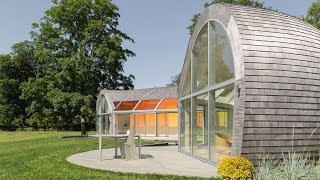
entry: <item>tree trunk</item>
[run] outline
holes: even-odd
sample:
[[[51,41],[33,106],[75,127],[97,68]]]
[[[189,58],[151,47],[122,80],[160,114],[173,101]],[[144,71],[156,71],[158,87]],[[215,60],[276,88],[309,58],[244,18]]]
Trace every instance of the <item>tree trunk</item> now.
[[[81,116],[80,115],[81,123],[81,135],[87,135],[86,130],[86,124],[85,126],[86,122],[85,124],[85,119]]]

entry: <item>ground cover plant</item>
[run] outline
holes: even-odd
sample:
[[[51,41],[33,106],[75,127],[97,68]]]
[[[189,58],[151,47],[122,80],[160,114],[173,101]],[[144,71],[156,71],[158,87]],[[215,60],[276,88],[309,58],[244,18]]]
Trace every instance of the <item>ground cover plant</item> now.
[[[256,179],[261,180],[271,180],[275,179],[288,180],[301,180],[299,179],[307,180],[316,180],[320,179],[320,168],[316,165],[316,161],[309,156],[308,154],[288,153],[289,154],[283,155],[282,159],[276,160],[263,158],[259,165],[256,169]]]
[[[66,158],[71,155],[81,152],[98,149],[98,138],[61,138],[62,136],[75,135],[79,135],[79,132],[58,132],[46,131],[6,132],[0,131],[0,179],[80,179],[158,179],[201,179],[199,178],[149,174],[144,175],[129,173],[117,173],[108,171],[96,170],[74,165],[66,161]],[[113,140],[109,139],[105,139],[103,144],[104,148],[113,147]],[[142,143],[150,143],[150,141],[145,141]]]

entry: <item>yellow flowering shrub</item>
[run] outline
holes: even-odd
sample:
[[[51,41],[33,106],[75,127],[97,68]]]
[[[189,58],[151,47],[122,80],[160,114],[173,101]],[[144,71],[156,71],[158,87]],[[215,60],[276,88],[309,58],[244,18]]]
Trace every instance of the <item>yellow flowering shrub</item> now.
[[[243,157],[239,156],[234,156],[236,157],[228,157],[221,160],[218,165],[217,173],[221,175],[223,179],[238,180],[252,180],[253,178],[253,165],[250,161]]]

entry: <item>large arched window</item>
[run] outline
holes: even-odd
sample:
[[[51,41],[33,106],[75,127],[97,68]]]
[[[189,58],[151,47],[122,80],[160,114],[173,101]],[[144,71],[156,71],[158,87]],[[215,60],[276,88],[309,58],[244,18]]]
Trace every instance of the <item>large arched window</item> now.
[[[186,71],[180,98],[180,150],[206,160],[214,162],[218,162],[222,158],[226,156],[230,156],[231,150],[232,140],[234,93],[234,75],[233,56],[229,40],[226,32],[223,26],[218,21],[210,21],[202,27],[197,36],[190,55],[191,59]]]

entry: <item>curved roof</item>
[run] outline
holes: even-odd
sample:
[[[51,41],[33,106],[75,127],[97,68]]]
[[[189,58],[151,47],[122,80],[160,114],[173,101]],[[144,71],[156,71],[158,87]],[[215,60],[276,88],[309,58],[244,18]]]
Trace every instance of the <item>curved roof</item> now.
[[[196,25],[192,36],[191,36],[183,67],[181,81],[184,82],[185,75],[190,59],[190,52],[195,39],[203,24],[210,19],[219,20],[227,29],[234,46],[234,56],[239,60],[234,64],[238,65],[238,76],[236,79],[243,77],[244,63],[248,63],[246,67],[246,73],[251,75],[250,69],[254,68],[259,68],[263,69],[267,66],[275,66],[272,64],[278,64],[282,66],[281,68],[303,71],[311,71],[305,67],[320,68],[320,50],[320,31],[309,24],[304,22],[297,18],[284,13],[266,9],[262,9],[246,6],[221,3],[214,3],[203,12]],[[183,83],[180,82],[178,92],[182,89]],[[264,63],[258,67],[254,63],[260,63]],[[301,77],[300,73],[295,73],[294,75]],[[281,76],[281,73],[276,73],[275,75]],[[312,71],[318,71],[313,68]]]
[[[224,27],[228,35],[232,50],[235,72],[235,87],[239,90],[236,98],[235,105],[232,154],[241,154],[251,159],[259,159],[265,153],[272,153],[281,157],[281,153],[290,151],[294,147],[295,152],[312,151],[318,151],[320,147],[320,128],[316,129],[320,124],[319,120],[320,114],[320,31],[309,24],[287,14],[276,11],[245,6],[220,3],[214,3],[205,9],[198,21],[191,36],[186,54],[178,91],[180,98],[188,67],[190,63],[192,48],[197,36],[204,24],[211,20],[219,21]],[[295,138],[294,145],[292,145],[292,139],[293,127]],[[307,140],[312,133],[312,140]]]
[[[128,101],[143,100],[160,99],[173,98],[177,98],[177,86],[172,86],[170,87],[165,87],[149,88],[145,89],[127,90],[101,90],[100,95],[102,94],[110,98],[113,102],[116,101]]]

